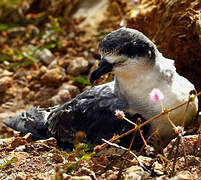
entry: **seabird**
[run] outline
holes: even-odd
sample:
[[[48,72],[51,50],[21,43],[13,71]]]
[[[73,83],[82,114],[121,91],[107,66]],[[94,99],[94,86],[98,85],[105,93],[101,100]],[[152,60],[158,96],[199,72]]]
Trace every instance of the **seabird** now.
[[[153,88],[159,88],[164,94],[163,104],[165,108],[170,108],[175,106],[188,100],[190,91],[195,89],[193,85],[185,78],[179,75],[176,71],[173,60],[164,57],[158,50],[152,41],[147,38],[144,34],[134,29],[124,27],[116,30],[107,35],[99,44],[99,50],[101,57],[99,65],[92,73],[90,78],[91,84],[103,75],[110,72],[114,73],[114,81],[101,85],[95,86],[90,89],[85,91],[70,101],[60,106],[50,108],[46,109],[35,107],[17,116],[6,119],[3,122],[10,127],[23,133],[31,132],[34,137],[41,139],[52,137],[56,138],[60,145],[72,146],[76,133],[82,130],[86,135],[84,142],[98,144],[102,143],[101,139],[103,138],[107,140],[115,134],[121,134],[133,128],[133,125],[123,120],[119,119],[115,116],[115,110],[122,110],[131,121],[135,122],[139,118],[144,122],[155,115],[160,113],[162,109],[160,103],[153,103],[150,98],[149,95]],[[198,99],[196,98],[189,105],[186,116],[185,126],[191,123],[195,117],[198,110]],[[164,114],[162,123],[160,124],[159,133],[162,139],[165,139],[173,133],[173,129],[170,124],[166,119]],[[175,125],[182,125],[183,117],[186,107],[184,106],[171,112],[170,116]],[[155,130],[161,118],[153,121],[143,129],[144,134],[148,135]],[[120,143],[128,146],[131,137],[128,136],[122,139]],[[140,139],[139,136],[136,141]]]

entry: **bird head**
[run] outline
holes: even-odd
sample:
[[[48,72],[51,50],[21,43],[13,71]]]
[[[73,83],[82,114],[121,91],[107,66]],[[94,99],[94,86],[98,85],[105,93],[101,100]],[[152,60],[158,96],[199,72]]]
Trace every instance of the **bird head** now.
[[[103,75],[109,72],[113,72],[115,74],[124,74],[129,72],[132,73],[136,69],[144,66],[147,64],[154,64],[157,52],[157,49],[153,42],[147,38],[144,34],[134,29],[124,27],[113,31],[109,34],[100,42],[99,46],[99,50],[101,58],[99,65],[92,73],[90,78],[90,82],[92,83]]]

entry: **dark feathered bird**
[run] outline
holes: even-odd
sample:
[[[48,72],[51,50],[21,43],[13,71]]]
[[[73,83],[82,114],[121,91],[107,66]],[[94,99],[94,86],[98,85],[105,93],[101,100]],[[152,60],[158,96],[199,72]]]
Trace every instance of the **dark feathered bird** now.
[[[107,35],[99,44],[99,50],[101,57],[99,67],[92,72],[90,80],[92,83],[101,76],[109,72],[113,72],[115,76],[115,81],[97,86],[85,91],[70,101],[60,106],[47,109],[36,107],[32,108],[28,111],[17,116],[6,119],[3,122],[9,126],[23,133],[32,132],[33,136],[40,139],[42,138],[55,137],[58,141],[60,145],[70,147],[74,140],[76,132],[83,131],[86,135],[85,142],[98,144],[102,143],[101,138],[108,139],[115,134],[121,134],[133,128],[133,125],[123,120],[118,119],[115,115],[115,110],[123,110],[128,118],[135,122],[138,117],[144,121],[161,112],[161,107],[160,103],[153,103],[150,99],[149,94],[153,88],[158,88],[163,92],[164,96],[163,103],[164,107],[169,108],[188,100],[189,92],[195,88],[188,80],[177,73],[174,65],[174,61],[163,57],[154,44],[144,35],[137,30],[126,28],[120,28]],[[196,115],[198,108],[198,102],[197,97],[189,106],[186,117],[186,124],[190,123]],[[168,137],[173,131],[165,116],[163,116],[163,121],[160,127],[159,132],[162,138]],[[171,112],[170,117],[176,125],[182,124],[185,107],[183,107]],[[145,127],[143,132],[147,135],[154,131],[158,123],[159,118]],[[130,143],[130,136],[121,139],[121,144],[125,146]],[[138,136],[137,140],[141,139]]]

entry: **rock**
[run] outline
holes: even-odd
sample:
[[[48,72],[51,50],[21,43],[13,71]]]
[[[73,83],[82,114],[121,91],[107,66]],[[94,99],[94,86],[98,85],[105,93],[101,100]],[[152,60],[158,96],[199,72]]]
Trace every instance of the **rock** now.
[[[86,167],[82,166],[83,167],[79,168],[78,173],[78,175],[84,175],[92,177],[94,179],[96,179],[96,175],[95,175],[94,171],[93,171]]]
[[[28,143],[32,141],[32,134],[30,133],[28,133],[23,137]]]
[[[56,59],[52,61],[48,66],[49,69],[53,69],[53,68],[57,67],[57,59]]]
[[[54,87],[46,86],[43,87],[39,89],[41,90],[35,91],[37,92],[32,91],[28,94],[27,98],[31,99],[36,100],[34,104],[36,106],[40,105],[42,107],[47,107],[47,108],[51,106],[50,100],[56,93],[57,95],[58,90]]]
[[[13,72],[11,72],[5,69],[0,69],[0,77],[11,76],[13,75]]]
[[[161,164],[157,161],[155,161],[152,166],[153,171],[157,174],[155,175],[159,175],[160,176],[164,174],[164,169],[162,165],[163,164]]]
[[[22,152],[26,150],[26,146],[25,145],[21,145],[17,147],[16,147],[14,151],[15,152]]]
[[[57,140],[55,138],[51,137],[51,138],[43,140],[39,140],[35,142],[39,143],[43,143],[49,146],[53,146],[56,147],[57,145]]]
[[[69,65],[71,61],[69,58],[70,57],[63,57],[62,59],[61,57],[58,61],[58,65],[64,68],[67,68]]]
[[[155,177],[154,180],[169,180],[170,178],[166,175],[162,175],[164,176]],[[172,180],[172,179],[171,178],[171,180]]]
[[[89,176],[71,176],[70,179],[73,180],[91,180],[93,179]]]
[[[25,180],[26,178],[26,177],[25,173],[19,172],[16,177],[15,180]]]
[[[30,91],[31,90],[27,87],[24,87],[22,91],[23,95],[24,98]]]
[[[186,154],[189,155],[201,156],[201,134],[200,136],[198,135],[187,135],[189,136],[184,136],[183,139],[185,146]],[[163,151],[164,154],[167,158],[170,154],[171,151],[172,153],[172,158],[176,152],[176,145],[175,148],[174,145],[176,141],[176,138],[172,140]],[[178,152],[178,155],[176,156],[183,156],[183,147],[180,142]],[[172,149],[173,147],[174,147],[174,149]]]
[[[150,175],[148,172],[144,171],[144,169],[142,167],[138,166],[133,166],[129,167],[126,171],[126,172],[123,173],[123,179],[126,180],[141,179],[145,179],[149,177]]]
[[[13,83],[13,79],[10,77],[7,76],[0,78],[0,93],[4,93],[11,87]]]
[[[26,144],[28,142],[22,137],[17,137],[12,141],[11,146],[13,149],[14,149],[19,146],[22,145]]]
[[[54,153],[52,157],[56,163],[62,163],[63,161],[63,160],[62,156],[56,153]]]
[[[0,134],[2,135],[3,133],[3,137],[6,138],[12,137],[15,136],[14,130],[5,125],[6,124],[0,123]],[[5,117],[5,119],[8,118],[9,114],[8,116],[8,111],[7,113],[6,111],[7,115],[3,115],[3,117],[1,113],[0,116],[0,121],[4,119]]]
[[[47,65],[48,65],[53,61],[55,57],[54,56],[50,50],[45,48],[46,49],[42,49],[44,50],[40,51],[38,55],[41,61]]]
[[[73,76],[77,76],[82,73],[86,71],[88,68],[88,64],[89,64],[87,60],[82,57],[78,57],[76,58],[71,61],[70,61],[69,65],[68,65],[66,70],[68,74],[72,75]]]
[[[65,103],[66,102],[70,100],[76,96],[76,95],[80,93],[79,89],[78,88],[78,87],[71,85],[67,83],[63,83],[61,87],[58,89],[58,93],[54,96],[52,98],[51,97],[49,101],[51,105],[52,106]]]
[[[63,82],[63,80],[64,80],[66,76],[65,71],[63,68],[58,68],[58,67],[53,69],[47,70],[47,71],[43,76],[42,74],[41,81],[45,84],[55,84]]]
[[[172,1],[166,0],[157,1],[153,0],[143,0],[137,10],[131,10],[129,16],[127,16],[127,27],[134,28],[142,32],[155,42],[160,52],[166,57],[176,60],[176,67],[179,72],[183,75],[191,80],[195,85],[199,92],[201,89],[201,73],[200,69],[201,65],[201,55],[200,51],[201,43],[201,18],[200,14],[201,8],[201,1],[199,0],[192,1],[186,0],[181,1],[177,0]]]
[[[193,178],[190,172],[188,171],[181,171],[175,175],[173,179],[176,180],[188,180],[193,179]]]
[[[105,14],[107,11],[108,5],[108,1],[106,0],[94,0],[92,1],[82,1],[82,2],[79,7],[77,12],[73,15],[75,18],[79,18],[84,17],[85,19],[79,24],[79,28],[81,28],[85,29],[85,30],[90,37],[94,36],[92,35],[97,35],[99,29],[99,25],[104,22],[104,20],[108,18]]]
[[[49,69],[45,66],[41,66],[39,72],[40,76],[41,75],[45,74],[48,70]]]
[[[108,170],[106,172],[102,174],[100,179],[103,180],[105,179],[110,180],[117,180],[118,176],[118,171]]]
[[[143,165],[147,166],[151,166],[152,165],[154,160],[152,158],[143,156],[139,156],[138,159]],[[131,162],[131,165],[139,165],[138,161],[137,161],[135,157]]]
[[[15,138],[13,137],[10,138],[0,139],[0,145],[1,149],[3,147],[5,147],[9,145],[13,142]]]

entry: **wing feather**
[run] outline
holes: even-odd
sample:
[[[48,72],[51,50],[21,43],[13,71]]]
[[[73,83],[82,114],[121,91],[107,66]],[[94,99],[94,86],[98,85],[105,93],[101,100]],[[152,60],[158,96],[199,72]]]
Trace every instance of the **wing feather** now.
[[[71,101],[58,108],[51,113],[47,122],[48,124],[48,132],[50,136],[53,136],[57,139],[59,139],[61,143],[69,142],[67,143],[73,143],[74,138],[77,131],[81,131],[85,132],[86,136],[85,142],[90,143],[100,144],[102,138],[109,139],[115,134],[121,134],[133,128],[134,126],[123,120],[118,119],[115,115],[115,110],[117,109],[125,111],[128,106],[125,102],[119,99],[113,92],[113,84],[111,83],[100,85],[101,86],[96,86],[86,91],[79,95]],[[133,122],[139,117],[143,119],[142,115],[137,114],[133,116],[127,115]],[[128,145],[128,139],[130,140],[130,137],[125,140]]]

